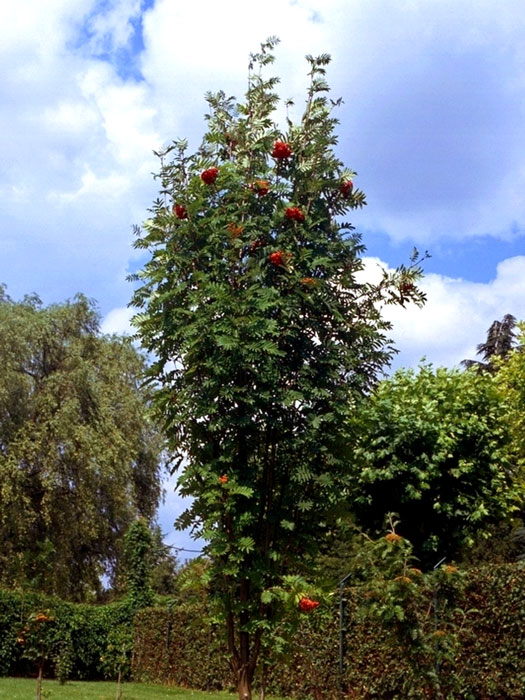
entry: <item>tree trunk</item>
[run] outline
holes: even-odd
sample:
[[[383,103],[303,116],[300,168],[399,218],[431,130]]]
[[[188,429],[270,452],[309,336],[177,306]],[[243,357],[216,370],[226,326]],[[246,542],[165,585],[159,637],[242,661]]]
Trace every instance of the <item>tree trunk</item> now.
[[[238,672],[237,676],[238,680],[238,694],[239,700],[252,700],[251,683],[249,678],[248,669],[245,667],[241,667]]]
[[[42,660],[39,664],[38,669],[37,683],[36,694],[36,700],[41,700],[42,694],[42,689],[43,667],[44,663]]]
[[[118,673],[117,683],[116,700],[122,700],[122,675],[121,668],[119,668]]]

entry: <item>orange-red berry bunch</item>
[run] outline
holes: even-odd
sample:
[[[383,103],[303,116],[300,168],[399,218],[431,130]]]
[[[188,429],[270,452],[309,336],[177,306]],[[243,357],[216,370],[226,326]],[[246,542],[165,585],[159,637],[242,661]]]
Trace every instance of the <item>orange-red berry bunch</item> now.
[[[292,154],[292,150],[289,144],[278,140],[275,141],[272,153],[272,157],[276,159],[281,160],[289,158]]]
[[[310,612],[316,608],[320,605],[319,601],[313,600],[307,597],[303,597],[299,602],[299,609],[303,612]]]
[[[173,208],[174,213],[177,218],[182,220],[188,218],[188,213],[186,209],[183,205],[177,204],[175,204]]]
[[[285,214],[286,218],[290,220],[294,220],[300,222],[304,222],[305,216],[303,212],[297,207],[290,207],[286,209]]]
[[[219,171],[217,167],[212,167],[203,171],[201,174],[201,178],[204,183],[209,185],[214,183],[218,177]]]

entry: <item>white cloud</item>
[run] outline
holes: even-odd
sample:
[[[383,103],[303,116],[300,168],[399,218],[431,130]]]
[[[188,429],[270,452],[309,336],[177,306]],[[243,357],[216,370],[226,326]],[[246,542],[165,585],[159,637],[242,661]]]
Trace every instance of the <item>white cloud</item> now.
[[[101,331],[105,334],[131,335],[135,332],[131,324],[131,318],[137,311],[128,307],[123,307],[121,308],[115,308],[106,314],[101,324]]]
[[[485,340],[487,330],[495,319],[501,320],[505,314],[511,313],[519,320],[525,320],[525,256],[517,256],[498,263],[496,277],[488,283],[476,283],[460,278],[452,278],[436,274],[428,274],[420,284],[427,297],[427,302],[421,309],[412,305],[405,308],[390,306],[385,307],[384,317],[394,324],[391,336],[399,353],[392,366],[416,366],[423,357],[436,366],[458,366],[463,359],[476,359],[476,346]],[[375,259],[369,260],[367,265],[385,264]]]
[[[307,65],[302,59],[305,54],[325,52],[330,43],[326,25],[313,22],[314,10],[305,2],[284,2],[280,0],[268,0],[261,9],[240,0],[199,3],[175,3],[170,0],[157,0],[154,7],[146,13],[144,20],[144,35],[146,50],[142,62],[142,70],[160,106],[160,127],[166,141],[183,136],[190,136],[198,142],[204,128],[203,114],[206,108],[204,97],[206,91],[216,92],[220,89],[241,99],[246,88],[249,54],[258,50],[261,42],[271,35],[276,35],[282,40],[277,52],[276,72],[282,76],[282,82],[279,91],[282,97],[296,97],[300,103],[304,99]]]
[[[134,30],[132,20],[139,18],[141,7],[141,0],[115,0],[101,11],[95,12],[88,21],[89,29],[92,33],[90,48],[94,54],[103,53],[124,47],[132,37]]]
[[[85,47],[85,26],[91,22],[91,31],[105,37],[115,35],[110,45],[117,49],[130,37],[130,23],[139,8],[137,2],[120,2],[110,5],[113,9],[102,15],[95,0],[35,2],[24,0],[16,5],[3,3],[0,12],[4,32],[0,49],[4,79],[0,89],[6,110],[0,112],[1,143],[0,204],[4,215],[0,232],[0,244],[10,258],[4,258],[0,276],[15,297],[34,290],[41,294],[46,302],[60,301],[80,290],[99,299],[103,306],[125,302],[131,293],[125,281],[127,261],[133,257],[131,246],[131,225],[141,222],[157,188],[149,174],[157,166],[151,150],[161,141],[155,129],[155,112],[147,84],[120,78],[116,66],[99,60]]]

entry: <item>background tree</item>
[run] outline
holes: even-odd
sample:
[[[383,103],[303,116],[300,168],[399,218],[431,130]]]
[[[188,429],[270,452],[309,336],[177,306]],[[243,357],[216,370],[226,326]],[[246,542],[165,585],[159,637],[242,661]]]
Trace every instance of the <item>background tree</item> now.
[[[178,589],[178,581],[181,565],[176,554],[177,550],[173,550],[171,546],[166,544],[163,540],[163,533],[158,525],[152,528],[152,557],[151,584],[155,593],[159,595],[165,595],[172,596]]]
[[[515,524],[517,528],[514,533],[514,548],[521,559],[525,558],[525,529],[523,525],[525,521],[525,351],[525,324],[519,322],[518,327],[517,346],[496,364],[497,370],[496,381],[507,407],[506,417],[511,435],[513,454],[518,466],[518,485],[523,495]]]
[[[471,546],[477,538],[489,535],[488,525],[508,518],[516,509],[522,493],[517,479],[518,467],[513,456],[507,417],[508,404],[504,403],[493,376],[469,371],[452,370],[424,365],[418,371],[400,370],[391,378],[381,382],[353,420],[354,441],[351,450],[354,481],[349,493],[349,501],[359,523],[368,530],[380,530],[387,512],[399,513],[399,532],[413,543],[415,552],[427,567],[443,556],[456,557],[463,546]]]
[[[251,698],[251,683],[263,643],[263,632],[270,633],[278,606],[265,591],[279,583],[286,572],[303,570],[318,546],[348,480],[345,455],[341,453],[341,438],[357,398],[370,389],[392,352],[384,334],[388,327],[378,312],[379,301],[422,300],[413,282],[420,271],[412,265],[374,285],[357,279],[363,247],[352,226],[338,219],[349,209],[364,205],[364,194],[352,184],[353,174],[333,155],[335,122],[324,75],[329,56],[308,57],[311,81],[302,118],[297,125],[288,118],[284,134],[271,117],[279,99],[274,91],[278,78],[264,79],[262,69],[273,60],[271,51],[277,41],[270,39],[250,61],[247,98],[241,105],[223,93],[209,94],[208,131],[198,152],[188,156],[186,141],[177,142],[161,152],[161,195],[137,239],[137,247],[149,250],[151,257],[137,278],[142,282],[132,301],[140,311],[134,319],[144,347],[158,358],[149,371],[150,379],[162,385],[155,401],[165,423],[176,466],[188,457],[178,482],[180,493],[194,497],[192,504],[177,522],[207,540],[206,553],[212,560],[207,572],[218,611],[226,622],[228,646],[240,698]]]
[[[468,368],[474,367],[481,371],[495,371],[496,366],[494,363],[497,359],[506,358],[515,346],[516,342],[516,335],[515,333],[516,321],[515,317],[510,314],[506,314],[501,321],[496,320],[492,323],[487,332],[487,338],[485,342],[477,345],[477,354],[483,358],[483,361],[469,360],[463,360],[462,364]]]
[[[126,576],[126,583],[127,595],[130,606],[133,610],[150,606],[153,601],[152,575],[153,561],[153,536],[147,522],[142,518],[138,518],[129,528],[124,537],[123,557]]]
[[[160,497],[160,436],[146,409],[152,393],[139,387],[145,363],[127,339],[99,335],[99,319],[93,304],[81,295],[69,302],[44,308],[36,296],[15,303],[4,292],[0,298],[0,357],[2,368],[0,379],[0,534],[3,546],[0,555],[0,581],[4,586],[25,585],[72,599],[83,599],[100,592],[100,575],[112,575],[118,558],[123,534],[138,513],[152,520]]]

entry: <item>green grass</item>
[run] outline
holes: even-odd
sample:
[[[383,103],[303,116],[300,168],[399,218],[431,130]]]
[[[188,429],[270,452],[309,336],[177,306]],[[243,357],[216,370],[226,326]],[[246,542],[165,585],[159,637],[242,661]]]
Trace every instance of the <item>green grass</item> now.
[[[132,682],[123,684],[123,700],[188,700],[234,700],[238,696],[223,692],[207,692]],[[116,694],[116,683],[110,682],[92,682],[70,681],[62,686],[56,680],[43,680],[43,699],[48,700],[115,700]],[[32,679],[8,678],[0,678],[0,698],[7,700],[32,700],[36,694],[36,680]],[[274,697],[267,700],[280,700]]]

